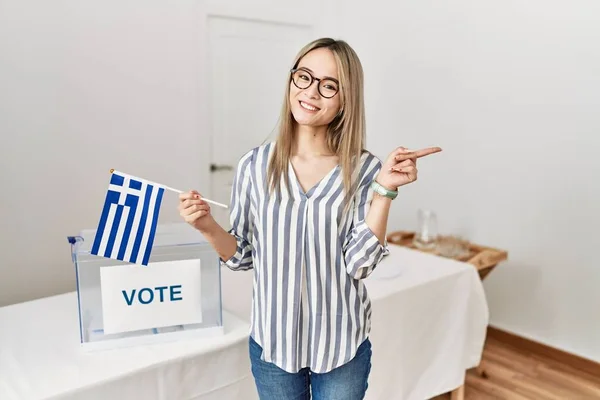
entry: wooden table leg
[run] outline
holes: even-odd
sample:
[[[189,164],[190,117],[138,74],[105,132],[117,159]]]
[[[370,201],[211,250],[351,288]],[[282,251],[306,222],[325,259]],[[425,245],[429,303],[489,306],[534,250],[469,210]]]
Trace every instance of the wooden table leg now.
[[[484,368],[481,365],[475,368],[475,372],[478,376],[482,378],[487,379],[488,377],[487,373],[486,373]]]
[[[465,388],[464,384],[458,388],[452,391],[451,394],[451,400],[464,400],[465,392]]]

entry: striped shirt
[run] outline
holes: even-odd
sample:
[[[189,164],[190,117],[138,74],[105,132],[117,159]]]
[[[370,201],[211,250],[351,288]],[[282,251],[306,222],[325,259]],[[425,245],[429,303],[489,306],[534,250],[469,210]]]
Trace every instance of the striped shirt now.
[[[244,154],[237,165],[231,196],[230,232],[237,240],[237,251],[231,258],[220,262],[233,270],[253,270],[253,299],[250,334],[263,349],[262,360],[273,363],[285,371],[296,372],[305,367],[317,373],[327,372],[351,360],[370,332],[371,303],[362,279],[367,278],[388,250],[386,241],[383,246],[364,221],[372,198],[371,184],[381,167],[381,162],[369,152],[362,154],[358,190],[352,200],[351,214],[343,214],[344,189],[340,165],[334,168],[305,194],[290,163],[288,176],[292,189],[289,195],[282,177],[281,196],[268,196],[267,166],[274,149],[274,142],[253,149]]]

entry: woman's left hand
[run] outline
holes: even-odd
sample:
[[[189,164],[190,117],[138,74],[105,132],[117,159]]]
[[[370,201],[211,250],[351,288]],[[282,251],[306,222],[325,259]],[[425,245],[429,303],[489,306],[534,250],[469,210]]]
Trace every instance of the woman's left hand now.
[[[390,190],[394,191],[401,186],[413,182],[417,179],[417,159],[422,157],[442,151],[441,147],[432,147],[419,150],[409,150],[404,147],[400,147],[391,153],[383,164],[381,169],[376,179],[378,183]]]

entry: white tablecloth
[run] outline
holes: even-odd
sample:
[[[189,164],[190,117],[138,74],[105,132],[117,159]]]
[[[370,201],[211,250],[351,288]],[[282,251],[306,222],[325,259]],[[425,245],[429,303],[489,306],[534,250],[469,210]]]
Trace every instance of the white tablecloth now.
[[[464,382],[466,369],[477,366],[481,358],[489,318],[487,303],[481,280],[475,268],[471,265],[392,245],[390,257],[365,281],[373,303],[371,338],[373,345],[372,367],[367,399],[379,399],[424,400],[457,388]]]
[[[188,339],[177,342],[136,347],[85,354],[78,348],[78,328],[75,293],[71,293],[16,305],[0,308],[0,400],[20,399],[120,399],[168,400],[193,399],[257,399],[248,358],[248,322],[242,322],[250,316],[252,272],[235,272],[224,269],[223,274],[223,306],[240,317],[224,313],[226,335],[216,338]],[[477,271],[470,265],[391,245],[391,253],[365,282],[373,303],[371,340],[373,344],[373,362],[367,395],[368,399],[424,400],[457,387],[463,382],[465,370],[479,364],[488,320],[487,303]]]
[[[197,399],[204,400],[243,399],[255,390],[248,357],[248,336],[249,324],[228,313],[224,313],[224,336],[196,339],[185,339],[175,342],[165,343],[83,353],[79,347],[77,311],[77,300],[75,292],[0,308],[0,400],[52,399],[59,400],[155,400]]]

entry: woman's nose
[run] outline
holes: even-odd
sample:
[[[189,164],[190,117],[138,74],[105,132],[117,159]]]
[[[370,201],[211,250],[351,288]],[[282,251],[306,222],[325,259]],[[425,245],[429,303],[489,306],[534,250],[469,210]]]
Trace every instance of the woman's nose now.
[[[312,83],[309,87],[305,89],[305,91],[309,96],[309,97],[313,99],[317,99],[320,95],[318,91],[318,86],[319,82],[315,80]]]

